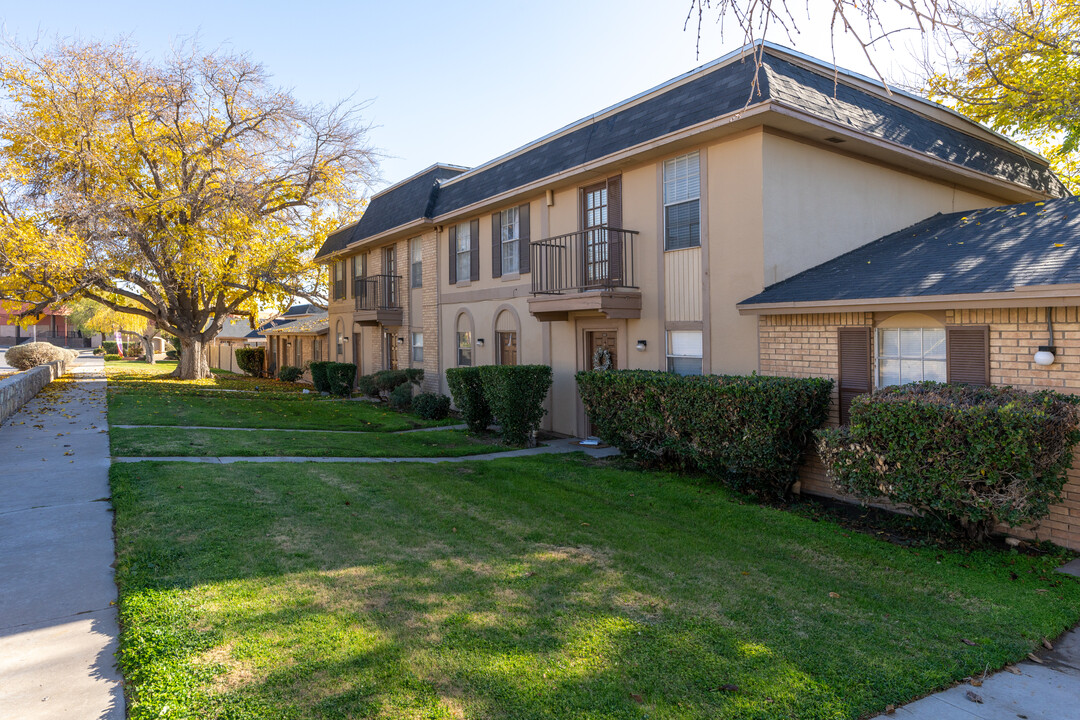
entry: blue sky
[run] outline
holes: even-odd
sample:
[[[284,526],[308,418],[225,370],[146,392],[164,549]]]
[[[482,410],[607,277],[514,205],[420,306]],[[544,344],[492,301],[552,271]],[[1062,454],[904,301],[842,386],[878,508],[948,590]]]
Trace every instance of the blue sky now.
[[[4,3],[0,16],[5,34],[23,39],[59,35],[103,39],[129,34],[148,55],[166,51],[175,37],[198,33],[205,47],[228,44],[262,62],[280,83],[306,102],[332,102],[350,95],[372,101],[365,114],[372,125],[371,142],[387,156],[380,165],[384,183],[399,180],[437,161],[474,166],[739,47],[743,37],[737,29],[721,38],[720,27],[708,19],[702,38],[700,58],[695,56],[695,24],[683,31],[688,0],[550,0],[546,3],[470,2],[295,2],[222,0],[167,3],[116,1]],[[817,32],[805,32],[793,42],[780,32],[769,39],[825,59],[832,57],[825,23]],[[877,53],[874,60],[890,78],[908,61],[911,39]],[[869,74],[873,72],[855,44],[839,39],[837,58],[841,66]],[[811,0],[819,8],[828,0]]]

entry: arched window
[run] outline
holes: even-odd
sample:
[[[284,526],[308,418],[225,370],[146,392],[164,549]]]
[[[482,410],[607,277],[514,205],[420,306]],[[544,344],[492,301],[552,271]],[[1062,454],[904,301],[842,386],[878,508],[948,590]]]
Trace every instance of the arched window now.
[[[336,339],[336,357],[339,362],[343,360],[344,352],[344,328],[342,320],[339,319],[336,324],[336,331],[335,335]]]
[[[496,363],[500,365],[518,365],[518,329],[517,318],[508,308],[500,312],[496,318],[495,335],[497,344],[496,349]]]
[[[473,365],[473,331],[471,319],[468,314],[463,312],[457,317],[456,332],[456,364],[460,367],[467,367]]]

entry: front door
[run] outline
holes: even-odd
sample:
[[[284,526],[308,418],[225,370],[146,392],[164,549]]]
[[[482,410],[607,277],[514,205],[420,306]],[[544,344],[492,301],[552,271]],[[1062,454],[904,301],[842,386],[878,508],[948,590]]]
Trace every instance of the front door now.
[[[354,327],[352,335],[352,343],[353,361],[356,367],[356,375],[357,379],[364,374],[362,370],[362,334],[358,327]]]
[[[608,240],[607,236],[608,212],[608,187],[606,182],[583,189],[583,212],[582,225],[584,233],[582,246],[583,256],[582,285],[586,288],[603,286],[608,278]]]
[[[517,354],[517,332],[498,332],[497,336],[499,348],[498,364],[503,365],[518,365]]]
[[[384,331],[384,369],[391,370],[398,370],[398,365],[396,347],[396,334],[388,331]]]
[[[617,331],[613,330],[586,331],[586,346],[585,369],[591,371],[597,366],[597,350],[605,350],[610,361],[610,369],[614,370],[618,368],[617,357]],[[593,435],[593,428],[586,412],[584,423],[585,429],[584,433],[586,437]]]

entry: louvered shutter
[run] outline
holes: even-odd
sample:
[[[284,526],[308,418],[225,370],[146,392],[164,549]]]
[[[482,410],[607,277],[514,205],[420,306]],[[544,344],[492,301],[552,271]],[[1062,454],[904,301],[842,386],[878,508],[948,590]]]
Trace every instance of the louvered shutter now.
[[[519,273],[530,273],[531,245],[530,204],[525,204],[518,207],[519,231],[519,246],[518,251]]]
[[[948,382],[982,386],[989,385],[989,335],[987,326],[958,326],[946,328],[947,376]]]
[[[625,242],[622,232],[613,232],[609,229],[608,236],[609,281],[611,285],[616,287],[622,285],[623,267],[624,263],[623,259]],[[621,187],[621,175],[608,179],[607,189],[608,211],[608,227],[621,231],[623,227]]]
[[[448,278],[451,285],[457,283],[457,226],[451,226],[448,231],[449,247],[449,252],[448,257],[449,267]]]
[[[854,397],[871,392],[872,388],[871,355],[871,329],[867,327],[845,327],[838,330],[840,421],[842,425],[848,424],[851,402]]]
[[[501,246],[502,212],[492,213],[491,219],[492,235],[492,277],[497,278],[501,277],[502,271]]]
[[[470,242],[470,279],[474,282],[480,279],[479,229],[480,223],[478,218],[470,222],[470,233],[471,237]]]

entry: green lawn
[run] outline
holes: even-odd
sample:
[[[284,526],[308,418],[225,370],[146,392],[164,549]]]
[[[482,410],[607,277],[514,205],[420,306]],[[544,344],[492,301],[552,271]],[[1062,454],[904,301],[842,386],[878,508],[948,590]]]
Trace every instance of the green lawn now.
[[[269,392],[295,394],[302,394],[305,389],[312,390],[312,385],[285,382],[268,378],[256,378],[212,368],[212,377],[201,380],[178,380],[169,376],[176,368],[176,361],[159,361],[154,366],[141,361],[111,361],[105,363],[105,369],[112,392],[130,390],[146,392],[194,393],[231,390],[265,393]]]
[[[1080,583],[1050,571],[1061,559],[991,551],[964,554],[898,547],[834,525],[747,503],[711,484],[666,474],[619,469],[574,454],[443,465],[267,464],[197,466],[153,462],[112,466],[122,633],[121,654],[132,718],[740,718],[856,719],[1022,657],[1044,637],[1053,637],[1080,619]]]
[[[455,457],[510,450],[515,448],[498,443],[494,438],[475,437],[462,430],[440,430],[400,434],[374,433],[357,434],[335,433],[302,433],[282,431],[183,430],[168,428],[142,428],[132,429],[112,428],[110,432],[112,456],[235,456],[374,457]]]
[[[366,402],[329,400],[313,396],[290,397],[281,395],[269,397],[224,393],[201,396],[184,393],[124,391],[112,393],[109,398],[108,417],[110,424],[271,428],[353,430],[388,432],[459,423],[455,418],[442,421],[424,421],[412,416]]]

